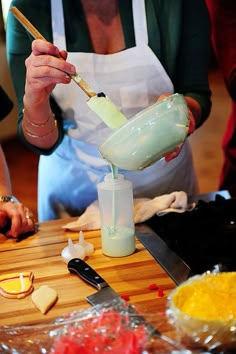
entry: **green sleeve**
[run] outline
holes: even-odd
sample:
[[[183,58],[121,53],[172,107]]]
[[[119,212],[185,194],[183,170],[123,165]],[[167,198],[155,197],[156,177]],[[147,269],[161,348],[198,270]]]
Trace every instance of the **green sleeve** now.
[[[148,23],[149,45],[158,57],[173,82],[174,87],[174,91],[192,97],[200,104],[202,111],[202,116],[199,126],[203,124],[208,117],[211,109],[211,92],[208,79],[208,72],[210,60],[210,24],[207,9],[204,0],[196,0],[192,1],[186,0],[167,0],[163,1],[157,0],[148,0],[146,6]]]
[[[184,15],[182,41],[180,47],[180,55],[178,56],[175,83],[176,92],[177,91],[195,99],[200,104],[202,111],[201,121],[199,126],[201,126],[209,116],[211,109],[211,93],[209,85],[208,74],[210,59],[211,48],[210,39],[210,24],[207,9],[204,0],[193,0],[195,1],[184,0]]]

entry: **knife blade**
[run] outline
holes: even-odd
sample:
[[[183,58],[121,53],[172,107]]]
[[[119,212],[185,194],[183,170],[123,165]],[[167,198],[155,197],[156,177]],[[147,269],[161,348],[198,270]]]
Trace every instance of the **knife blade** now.
[[[194,275],[187,263],[173,251],[169,248],[165,241],[146,224],[140,224],[136,226],[135,234],[137,238],[144,246],[153,257],[161,266],[172,279],[176,285],[178,285],[189,278],[190,276]]]
[[[69,261],[67,265],[69,271],[76,274],[83,280],[87,283],[99,290],[95,293],[86,297],[86,299],[91,305],[95,307],[104,303],[107,303],[113,300],[116,300],[118,304],[125,304],[126,302],[121,298],[119,294],[115,292],[105,280],[87,263],[83,260],[78,258],[74,258]],[[144,317],[137,312],[132,305],[128,305],[128,313],[132,316],[136,317],[140,325],[144,324],[146,329],[150,335],[160,338],[175,348],[179,350],[183,349],[182,345],[176,342],[172,339],[164,335],[160,332],[151,324],[146,321]]]

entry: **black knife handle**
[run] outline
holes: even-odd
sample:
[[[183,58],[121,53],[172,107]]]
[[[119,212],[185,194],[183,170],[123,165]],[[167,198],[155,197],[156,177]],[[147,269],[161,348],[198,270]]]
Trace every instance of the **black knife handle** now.
[[[107,282],[89,265],[84,261],[83,260],[78,258],[74,258],[69,261],[67,266],[69,271],[72,273],[75,273],[85,281],[94,287],[99,290],[103,288],[108,286]]]

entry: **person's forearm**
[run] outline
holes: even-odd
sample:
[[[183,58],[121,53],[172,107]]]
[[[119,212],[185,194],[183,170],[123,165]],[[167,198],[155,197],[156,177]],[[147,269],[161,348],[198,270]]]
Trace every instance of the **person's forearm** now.
[[[50,96],[54,88],[58,84],[69,84],[71,80],[70,74],[75,74],[76,70],[74,66],[66,61],[67,53],[64,51],[59,51],[59,49],[51,43],[44,40],[34,40],[32,43],[32,51],[25,61],[26,70],[25,89],[25,93],[23,99],[23,119],[21,123],[21,126],[24,137],[28,142],[36,147],[46,150],[50,149],[55,145],[59,138],[59,134],[56,120],[50,106]]]
[[[48,149],[55,145],[58,139],[59,133],[58,134],[57,122],[53,113],[50,106],[49,100],[42,103],[40,101],[36,102],[31,102],[30,97],[25,94],[24,99],[24,108],[22,124],[22,130],[25,138],[28,142],[37,147],[44,149]]]
[[[9,171],[6,161],[2,148],[0,144],[0,195],[2,196],[6,195],[10,195],[12,194],[12,190]]]

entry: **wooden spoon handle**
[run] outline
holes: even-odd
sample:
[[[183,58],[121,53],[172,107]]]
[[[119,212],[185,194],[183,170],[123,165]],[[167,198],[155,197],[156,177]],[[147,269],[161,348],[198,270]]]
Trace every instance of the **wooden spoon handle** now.
[[[30,34],[36,39],[41,39],[47,41],[45,38],[33,25],[22,13],[19,9],[15,7],[11,7],[8,11],[12,12],[17,19]],[[82,78],[77,74],[73,75],[69,75],[74,82],[90,97],[96,96],[96,94]]]
[[[8,10],[11,12],[12,12],[17,19],[30,34],[36,39],[41,39],[46,41],[45,37],[42,36],[42,35],[32,24],[21,12],[18,8],[14,7],[12,7]]]

